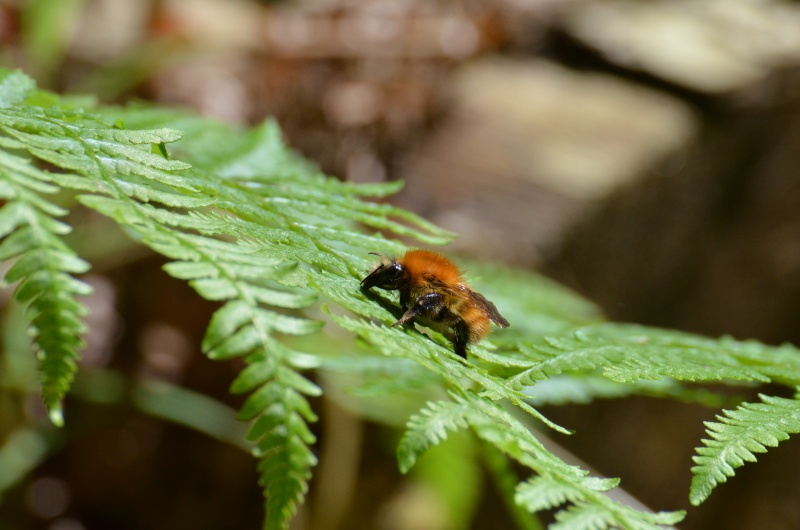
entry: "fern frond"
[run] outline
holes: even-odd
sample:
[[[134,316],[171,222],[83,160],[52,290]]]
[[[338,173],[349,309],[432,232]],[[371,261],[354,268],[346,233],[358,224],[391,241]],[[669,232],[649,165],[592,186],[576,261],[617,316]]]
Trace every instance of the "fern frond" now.
[[[468,399],[471,405],[467,419],[476,435],[495,446],[509,457],[532,469],[547,480],[563,483],[571,491],[563,493],[572,504],[571,513],[559,512],[565,528],[590,528],[599,521],[604,521],[606,525],[601,527],[654,529],[661,525],[671,525],[681,520],[684,515],[683,511],[651,513],[642,512],[613,500],[603,493],[619,485],[619,479],[606,479],[587,476],[587,472],[575,466],[568,465],[545,448],[525,426],[496,404],[490,404],[485,401],[462,395],[461,399]],[[555,501],[551,496],[540,500],[534,497],[541,492],[534,483],[534,488],[520,487],[522,493],[517,497],[518,501],[534,507]]]
[[[146,205],[120,204],[111,198],[82,197],[84,203],[110,216],[123,219],[142,234],[144,242],[175,261],[165,265],[166,272],[188,281],[205,299],[227,301],[212,317],[202,347],[212,359],[244,358],[248,366],[233,383],[232,392],[249,394],[240,412],[239,419],[254,420],[247,439],[254,443],[267,505],[267,528],[284,528],[304,497],[315,458],[308,446],[315,441],[305,422],[317,421],[305,396],[319,395],[320,389],[297,372],[298,368],[311,368],[316,364],[309,356],[288,348],[275,338],[274,334],[304,335],[319,330],[320,322],[283,314],[261,307],[265,304],[293,309],[308,306],[315,298],[312,294],[273,284],[295,268],[281,261],[257,255],[251,246],[180,231],[179,228],[197,228],[195,215],[164,212]],[[213,232],[211,224],[206,229]]]
[[[683,518],[683,512],[644,513],[612,500],[603,493],[619,485],[619,480],[588,477],[586,472],[577,467],[566,464],[546,449],[525,426],[496,403],[489,402],[463,389],[450,394],[453,400],[430,403],[409,421],[408,429],[398,448],[398,460],[406,471],[425,449],[442,442],[449,433],[469,426],[477,436],[509,457],[537,472],[539,476],[518,486],[515,501],[530,511],[554,508],[568,501],[573,507],[560,515],[562,528],[638,528],[651,530],[663,525],[671,525]]]
[[[556,523],[550,525],[550,530],[604,530],[613,526],[613,522],[608,513],[595,506],[585,503],[578,503],[556,514]]]
[[[328,185],[339,194],[322,194],[306,181],[324,182],[320,176],[297,163],[299,173],[289,178],[251,166],[260,151],[289,153],[280,142],[274,124],[268,122],[239,139],[246,146],[236,152],[245,158],[237,163],[229,159],[221,171],[237,174],[224,181],[195,167],[188,174],[194,186],[207,196],[215,196],[216,211],[183,213],[98,197],[82,197],[83,203],[121,220],[140,231],[146,244],[177,261],[165,266],[168,272],[190,282],[204,298],[229,301],[213,316],[203,348],[213,358],[244,356],[248,366],[231,386],[234,392],[252,392],[243,406],[239,417],[254,420],[248,437],[256,443],[261,479],[267,501],[267,528],[284,528],[306,491],[311,468],[316,461],[308,446],[315,441],[306,423],[316,419],[304,395],[318,395],[319,389],[296,371],[315,366],[315,358],[289,349],[273,337],[273,333],[304,334],[316,331],[320,323],[260,308],[261,303],[291,309],[303,308],[316,299],[307,289],[298,290],[291,286],[325,285],[341,294],[342,281],[349,285],[361,273],[353,267],[352,245],[378,250],[395,243],[358,233],[354,221],[400,230],[398,225],[384,222],[386,215],[397,211],[360,202],[359,195],[383,193],[379,187],[363,191],[353,186]],[[402,232],[424,237],[424,232],[405,227]],[[432,229],[431,240],[438,240],[446,234]],[[231,150],[230,135],[218,143]],[[222,235],[236,238],[230,243],[215,239]],[[194,148],[190,143],[183,146],[190,154]],[[405,213],[398,216],[406,220],[415,220]]]
[[[693,459],[697,465],[691,469],[694,475],[690,489],[690,501],[695,505],[702,503],[719,483],[726,482],[727,478],[735,475],[735,469],[742,466],[747,462],[756,462],[755,453],[765,453],[768,447],[776,447],[780,442],[789,438],[789,434],[800,433],[800,400],[768,396],[760,394],[761,403],[744,403],[735,410],[725,410],[723,416],[717,416],[718,422],[705,422],[710,439],[703,439],[704,446],[696,448],[697,455]]]
[[[685,333],[621,324],[599,324],[578,329],[566,335],[541,337],[519,344],[519,350],[532,361],[529,367],[511,378],[511,387],[522,388],[561,373],[596,371],[612,381],[624,383],[646,380],[656,381],[667,378],[685,381],[720,381],[729,380],[769,382],[776,377],[787,383],[800,383],[800,355],[785,355],[780,361],[769,354],[787,350],[757,344],[758,352],[754,351],[753,344],[725,338],[715,340]]]
[[[582,492],[576,487],[572,481],[566,481],[556,476],[550,475],[542,475],[530,479],[518,485],[515,496],[515,502],[531,512],[536,512],[554,508],[568,502],[574,503],[580,500],[583,496]]]
[[[431,447],[439,444],[448,437],[448,432],[453,432],[468,427],[466,417],[468,412],[466,403],[440,401],[438,402],[430,402],[421,410],[409,419],[406,431],[401,439],[397,449],[397,456],[401,472],[405,473],[412,468],[421,454]]]
[[[670,512],[648,513],[638,512],[619,504],[616,510],[607,510],[595,504],[581,501],[556,514],[556,522],[548,527],[552,530],[603,530],[610,528],[625,530],[659,530],[665,526],[673,525],[682,519],[682,512]]]
[[[576,500],[587,504],[588,509],[602,515],[602,520],[611,522],[605,527],[654,529],[661,525],[671,525],[683,518],[684,512],[644,513],[614,501],[602,493],[618,484],[618,480],[587,477],[585,471],[565,463],[547,450],[523,424],[499,405],[499,400],[506,399],[519,406],[517,393],[502,379],[488,374],[473,366],[468,368],[446,348],[431,342],[427,347],[416,340],[414,332],[386,326],[379,326],[346,317],[332,316],[339,325],[359,335],[387,355],[414,359],[422,365],[438,374],[449,387],[454,402],[438,402],[429,405],[420,413],[413,416],[398,449],[398,459],[402,469],[407,470],[426,449],[443,441],[448,433],[464,428],[465,422],[477,436],[509,457],[525,465],[543,476],[555,477],[562,482],[573,486]],[[535,417],[553,425],[532,408],[527,406],[527,411]],[[569,516],[564,525],[577,525],[581,518]],[[471,381],[480,390],[474,391],[464,386],[463,381]],[[529,495],[525,502],[534,505],[533,498]]]
[[[377,326],[361,320],[357,320],[346,317],[333,316],[334,321],[344,328],[359,335],[386,355],[410,358],[438,375],[454,389],[459,388],[462,381],[471,381],[481,389],[480,395],[491,401],[506,399],[548,426],[567,435],[569,431],[557,425],[545,417],[526,402],[524,394],[511,388],[504,379],[494,377],[477,367],[468,365],[465,360],[457,356],[449,349],[432,342],[428,344],[418,341],[413,331],[386,326]],[[386,316],[388,312],[382,313],[386,321]]]
[[[244,415],[266,417],[281,425],[266,431],[264,421],[255,421],[251,435],[260,453],[271,528],[283,528],[305,491],[313,458],[307,445],[314,440],[304,423],[315,419],[302,393],[315,395],[319,390],[293,370],[291,355],[273,339],[272,333],[306,333],[319,328],[317,323],[260,308],[265,303],[292,308],[303,306],[314,300],[308,294],[273,285],[277,278],[287,271],[285,262],[254,256],[252,249],[195,233],[214,231],[203,227],[192,215],[156,206],[194,208],[210,203],[212,198],[200,195],[187,178],[176,173],[190,168],[187,163],[165,159],[163,145],[180,137],[175,130],[129,131],[88,125],[87,116],[71,115],[59,108],[0,108],[0,129],[6,136],[3,145],[73,171],[81,176],[25,171],[21,173],[41,191],[47,181],[94,194],[81,196],[79,200],[138,232],[143,242],[176,261],[167,269],[182,279],[189,279],[204,298],[229,301],[212,324],[206,348],[215,357],[246,356],[256,372],[271,360],[277,366],[272,374],[258,373],[262,384],[245,403]],[[8,233],[22,226],[27,232],[18,232],[4,241],[4,257],[8,258],[25,252],[6,276],[7,282],[30,277],[17,291],[24,299],[31,299],[33,325],[38,328],[44,378],[43,393],[54,417],[58,410],[54,402],[62,397],[74,371],[81,323],[76,317],[81,311],[72,298],[80,285],[66,279],[64,273],[84,271],[85,265],[51,234],[67,231],[40,213],[62,214],[40,200],[28,199],[31,190],[20,188],[8,170],[3,173],[5,196],[10,199],[0,221]],[[28,161],[2,151],[6,166],[29,166]],[[240,381],[238,389],[249,387]],[[22,197],[24,208],[16,205]],[[264,396],[276,399],[265,403]]]
[[[68,392],[77,370],[77,363],[84,343],[81,336],[86,330],[83,318],[88,310],[75,298],[92,292],[90,286],[72,276],[86,272],[90,266],[78,257],[60,238],[72,228],[56,219],[67,212],[41,196],[54,193],[59,189],[50,183],[49,175],[33,167],[28,160],[0,150],[0,197],[6,201],[0,212],[0,261],[15,260],[4,276],[4,284],[19,282],[14,294],[15,301],[27,305],[26,315],[29,320],[41,379],[42,397],[52,422],[59,426],[63,424],[62,400]]]

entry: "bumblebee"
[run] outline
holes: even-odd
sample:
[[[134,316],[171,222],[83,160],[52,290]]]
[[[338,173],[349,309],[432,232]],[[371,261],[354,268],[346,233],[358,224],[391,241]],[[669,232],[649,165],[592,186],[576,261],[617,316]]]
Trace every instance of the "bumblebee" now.
[[[367,290],[376,287],[386,290],[398,290],[400,297],[400,304],[405,314],[392,325],[397,326],[416,320],[426,326],[451,336],[456,354],[466,358],[467,346],[483,339],[491,330],[491,322],[502,328],[508,327],[509,323],[498,311],[495,305],[480,294],[472,290],[463,279],[460,269],[448,259],[439,253],[425,250],[412,250],[395,259],[384,257],[361,282],[361,288]]]

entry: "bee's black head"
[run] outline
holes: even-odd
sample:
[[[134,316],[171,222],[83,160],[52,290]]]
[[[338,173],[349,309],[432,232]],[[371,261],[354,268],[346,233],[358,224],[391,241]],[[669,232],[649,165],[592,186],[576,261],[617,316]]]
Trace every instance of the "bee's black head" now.
[[[397,290],[404,273],[402,265],[395,260],[391,260],[384,258],[371,273],[364,278],[361,283],[361,288],[367,290],[373,287],[377,287],[386,290]]]

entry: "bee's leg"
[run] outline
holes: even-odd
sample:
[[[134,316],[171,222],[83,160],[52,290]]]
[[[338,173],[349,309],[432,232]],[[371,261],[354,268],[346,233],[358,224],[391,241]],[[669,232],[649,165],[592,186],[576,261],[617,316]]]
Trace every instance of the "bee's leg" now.
[[[400,289],[400,294],[399,301],[402,309],[405,311],[408,309],[409,297],[409,293],[408,289]]]
[[[393,326],[399,326],[411,320],[418,315],[423,313],[429,315],[436,312],[436,308],[441,308],[444,296],[439,293],[428,293],[416,299],[413,306],[406,311],[398,321],[393,324]]]
[[[468,338],[468,329],[464,321],[459,321],[454,327],[454,337],[453,341],[455,353],[460,356],[466,359],[466,349]]]
[[[399,320],[392,324],[393,327],[397,327],[402,325],[411,320],[420,313],[419,307],[415,306],[406,311]]]

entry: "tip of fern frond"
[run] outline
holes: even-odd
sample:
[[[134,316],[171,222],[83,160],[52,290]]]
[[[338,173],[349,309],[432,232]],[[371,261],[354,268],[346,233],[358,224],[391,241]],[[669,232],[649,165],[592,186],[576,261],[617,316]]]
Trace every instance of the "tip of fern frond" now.
[[[702,504],[709,496],[711,492],[690,492],[689,498],[691,506],[698,506]]]
[[[415,461],[411,463],[403,462],[399,462],[399,471],[404,475],[408,473],[413,466],[415,462]]]
[[[53,408],[49,410],[49,416],[50,420],[54,426],[59,427],[64,427],[64,420],[62,407],[58,406]]]

